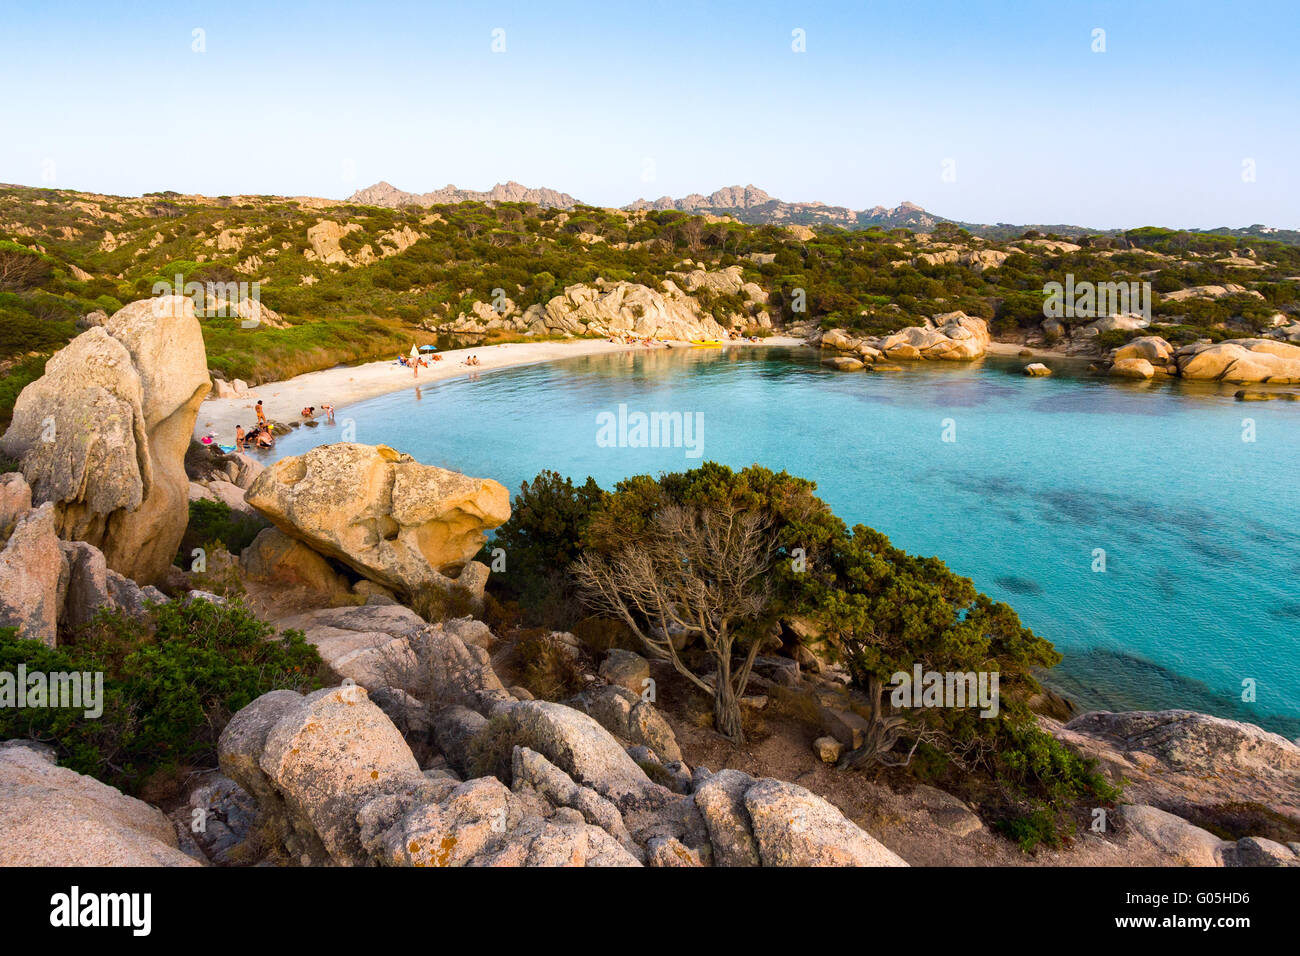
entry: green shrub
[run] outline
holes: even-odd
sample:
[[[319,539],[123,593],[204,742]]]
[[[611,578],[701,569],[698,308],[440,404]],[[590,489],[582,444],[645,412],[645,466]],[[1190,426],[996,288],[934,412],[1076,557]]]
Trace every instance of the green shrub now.
[[[590,476],[582,486],[553,471],[543,471],[531,482],[524,482],[512,505],[511,518],[498,529],[479,559],[491,564],[491,550],[499,547],[505,550],[506,570],[493,575],[492,583],[508,596],[517,599],[524,610],[555,620],[564,616],[566,606],[571,610],[572,585],[565,571],[582,552],[581,538],[593,511],[604,497],[604,493]]]
[[[189,521],[179,549],[176,564],[181,567],[188,567],[193,548],[206,548],[214,544],[220,544],[233,555],[238,555],[262,531],[271,524],[259,515],[236,511],[224,502],[200,499],[189,502]]]
[[[318,653],[296,630],[276,636],[273,627],[254,618],[241,604],[220,605],[194,600],[152,605],[143,621],[116,610],[102,610],[72,644],[52,649],[38,642],[16,639],[13,628],[0,631],[0,671],[13,672],[20,663],[30,671],[97,672],[103,674],[103,713],[97,720],[84,717],[83,710],[0,708],[0,738],[31,738],[54,745],[63,765],[134,793],[156,775],[187,766],[215,767],[215,743],[231,715],[267,691],[284,688],[303,691],[320,687],[325,673]]]
[[[1062,828],[1057,813],[1044,804],[1038,804],[1028,811],[998,822],[996,828],[1018,844],[1023,852],[1030,853],[1040,844],[1053,848],[1059,848],[1064,842]]]

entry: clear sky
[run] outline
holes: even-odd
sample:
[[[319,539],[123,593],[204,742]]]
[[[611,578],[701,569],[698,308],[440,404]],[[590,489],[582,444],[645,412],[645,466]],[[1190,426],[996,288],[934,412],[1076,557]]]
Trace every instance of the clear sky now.
[[[249,2],[92,4],[41,0],[0,0],[0,57],[8,78],[0,106],[0,181],[127,194],[157,191],[345,196],[380,179],[417,193],[452,183],[477,190],[508,180],[555,188],[603,206],[752,182],[777,197],[861,208],[910,200],[947,217],[978,222],[1063,222],[1099,226],[1300,226],[1300,3],[1295,0],[1069,2],[1017,0],[679,3],[666,0],[501,3]],[[1096,29],[1104,30],[1105,52],[1094,52]],[[796,30],[803,31],[805,52],[794,52]]]

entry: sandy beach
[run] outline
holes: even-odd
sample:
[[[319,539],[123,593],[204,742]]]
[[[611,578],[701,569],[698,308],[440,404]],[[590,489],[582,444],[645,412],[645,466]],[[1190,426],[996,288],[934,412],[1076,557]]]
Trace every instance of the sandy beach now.
[[[603,339],[573,339],[499,344],[439,352],[441,361],[430,361],[428,368],[420,368],[418,377],[389,359],[353,366],[335,367],[253,387],[247,396],[231,399],[209,399],[201,405],[194,432],[196,439],[213,432],[220,444],[233,444],[236,425],[249,426],[256,421],[254,405],[260,398],[268,419],[281,422],[302,421],[301,409],[315,405],[319,419],[321,405],[327,403],[334,405],[336,419],[346,415],[346,407],[376,396],[465,375],[592,354],[646,350],[644,346],[616,344]],[[729,342],[722,347],[804,346],[802,339],[774,335],[758,342]],[[478,357],[480,364],[471,367],[463,363],[471,354]],[[672,342],[673,347],[691,347],[685,342]]]
[[[993,355],[1018,357],[1022,351],[1032,352],[1032,358],[1052,358],[1096,361],[1096,356],[1088,356],[1072,355],[1060,350],[1025,345],[1020,343],[991,341],[986,349],[986,354]]]

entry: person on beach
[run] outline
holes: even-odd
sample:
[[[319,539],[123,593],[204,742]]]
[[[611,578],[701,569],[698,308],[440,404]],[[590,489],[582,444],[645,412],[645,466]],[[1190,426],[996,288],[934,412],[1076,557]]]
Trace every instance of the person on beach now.
[[[334,406],[331,404],[323,404],[321,407],[323,412],[326,416],[327,422],[330,424],[334,424]]]
[[[237,450],[242,450],[244,446],[245,434],[242,426],[237,425],[235,431],[235,445]]]
[[[303,408],[301,412],[302,417],[307,418],[313,418],[315,411],[315,406],[309,406]]]
[[[257,400],[255,407],[255,411],[259,425],[265,425],[267,421],[264,410],[262,400]]]

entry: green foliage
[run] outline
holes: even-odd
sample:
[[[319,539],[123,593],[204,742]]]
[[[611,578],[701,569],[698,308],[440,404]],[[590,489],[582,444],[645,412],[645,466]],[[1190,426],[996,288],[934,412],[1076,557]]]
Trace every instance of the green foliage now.
[[[571,603],[571,583],[565,571],[581,553],[582,535],[594,510],[606,495],[590,477],[581,486],[553,471],[543,471],[531,482],[524,482],[514,501],[510,519],[495,532],[495,536],[478,558],[489,565],[493,562],[491,551],[499,547],[505,550],[506,571],[494,574],[492,580],[509,597],[518,600],[524,609],[535,614],[563,614],[561,609]]]
[[[54,745],[62,764],[134,793],[156,774],[187,766],[215,766],[215,741],[232,714],[262,694],[279,687],[303,691],[321,686],[322,665],[316,650],[295,630],[276,636],[273,628],[255,618],[239,604],[221,605],[197,601],[151,606],[144,622],[115,610],[102,610],[75,642],[52,650],[39,642],[16,640],[12,629],[0,630],[0,671],[14,671],[22,663],[29,671],[103,673],[103,714],[97,719],[87,719],[81,710],[0,708],[0,738],[31,738]]]
[[[1052,808],[1040,802],[1025,812],[998,822],[997,828],[1016,843],[1024,853],[1030,853],[1041,844],[1054,849],[1062,846],[1064,834],[1058,815]]]
[[[27,358],[8,368],[0,378],[0,427],[6,427],[11,419],[15,403],[23,388],[43,375],[48,356],[40,355]]]
[[[189,521],[179,549],[176,561],[178,566],[187,567],[193,548],[205,548],[214,544],[220,544],[233,555],[237,555],[264,529],[271,525],[261,516],[236,511],[224,502],[200,499],[189,502]]]
[[[534,578],[555,589],[554,570],[587,551],[610,556],[650,534],[656,516],[668,505],[735,508],[763,513],[775,536],[776,556],[767,575],[773,594],[771,613],[781,617],[799,616],[817,623],[863,690],[919,663],[925,671],[998,672],[1000,705],[997,718],[981,718],[975,708],[926,708],[914,715],[904,738],[928,741],[919,750],[927,774],[977,772],[996,789],[995,803],[1007,819],[1020,818],[1029,804],[1044,806],[1065,835],[1074,808],[1084,802],[1094,807],[1116,796],[1093,766],[1038,729],[1026,701],[1040,690],[1032,671],[1060,662],[1053,646],[1023,626],[1012,608],[981,594],[970,580],[954,574],[937,558],[910,555],[894,547],[884,535],[861,524],[850,529],[816,496],[813,482],[757,466],[735,471],[711,461],[687,472],[624,479],[608,495],[589,482],[584,494],[552,472],[525,485],[506,533],[508,540],[537,547],[541,558],[513,564],[512,588],[525,592]],[[540,545],[549,532],[558,536],[553,550]],[[751,622],[756,633],[765,632],[771,622]],[[1025,840],[1042,828],[1025,830]]]

